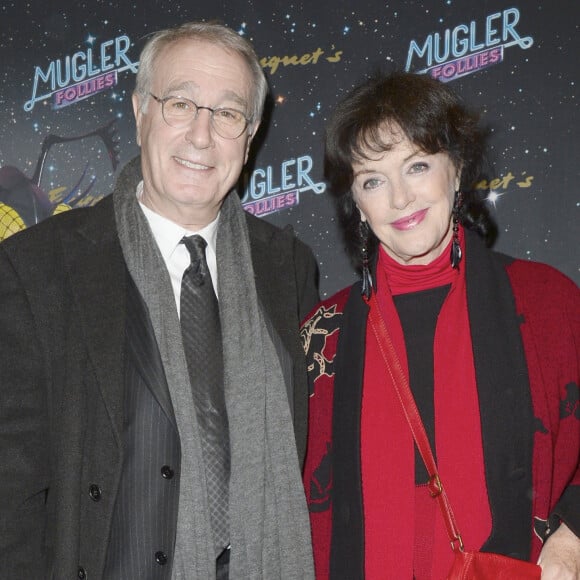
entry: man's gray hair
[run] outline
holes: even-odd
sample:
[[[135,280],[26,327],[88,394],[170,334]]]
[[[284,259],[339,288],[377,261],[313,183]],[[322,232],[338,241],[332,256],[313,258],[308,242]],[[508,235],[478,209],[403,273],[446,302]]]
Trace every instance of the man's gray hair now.
[[[176,27],[158,31],[152,35],[141,52],[138,72],[136,78],[136,85],[134,93],[138,96],[141,110],[145,110],[151,89],[155,66],[155,61],[165,48],[177,42],[184,40],[196,40],[208,42],[239,54],[247,64],[252,74],[252,99],[250,115],[250,124],[254,124],[261,119],[268,88],[267,82],[258,58],[251,43],[247,40],[226,26],[215,22],[189,22]]]

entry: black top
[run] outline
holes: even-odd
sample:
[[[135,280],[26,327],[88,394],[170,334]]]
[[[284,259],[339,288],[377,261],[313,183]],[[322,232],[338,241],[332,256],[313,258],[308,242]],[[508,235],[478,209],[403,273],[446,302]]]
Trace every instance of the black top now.
[[[437,321],[442,305],[450,289],[450,285],[445,285],[436,288],[394,296],[393,300],[399,316],[405,340],[409,372],[409,381],[412,392],[427,434],[434,458],[436,459],[435,436],[434,389],[434,340]],[[428,483],[428,474],[415,444],[415,481],[417,485]]]

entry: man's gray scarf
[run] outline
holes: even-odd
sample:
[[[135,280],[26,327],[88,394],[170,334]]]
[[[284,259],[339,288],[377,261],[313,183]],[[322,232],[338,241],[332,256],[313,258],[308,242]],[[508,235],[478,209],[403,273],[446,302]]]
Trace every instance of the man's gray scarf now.
[[[231,441],[230,522],[231,553],[230,580],[263,579],[303,580],[314,578],[309,524],[285,383],[277,354],[264,319],[266,315],[260,304],[256,291],[247,225],[239,198],[235,193],[226,196],[221,210],[217,235],[217,257],[221,323],[223,340],[225,393]],[[147,305],[162,359],[180,435],[182,453],[179,508],[173,577],[181,579],[215,579],[216,564],[211,532],[206,487],[198,426],[194,410],[177,311],[168,272],[147,221],[136,200],[137,171],[125,171],[113,193],[117,228],[127,267]]]

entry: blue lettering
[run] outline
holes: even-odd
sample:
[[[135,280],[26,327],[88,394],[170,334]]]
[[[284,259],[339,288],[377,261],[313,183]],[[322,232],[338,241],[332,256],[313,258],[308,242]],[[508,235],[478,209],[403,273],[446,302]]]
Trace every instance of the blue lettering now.
[[[122,72],[128,69],[135,74],[138,69],[138,62],[132,62],[128,54],[131,44],[129,36],[124,35],[102,42],[97,52],[91,46],[86,51],[79,51],[70,56],[55,60],[50,63],[45,72],[39,67],[35,67],[32,94],[32,98],[23,105],[26,112],[31,111],[36,103],[49,97],[56,91],[67,87],[72,83],[80,83],[89,78],[95,77],[106,71],[110,71],[116,67],[118,72]],[[40,95],[38,93],[42,84],[50,86],[50,92]],[[101,60],[98,63],[94,61],[95,57]],[[114,47],[115,53],[111,54],[112,47]]]
[[[453,55],[457,58],[465,55],[469,50],[469,42],[467,38],[466,38],[469,32],[468,26],[464,25],[458,25],[453,31]],[[459,39],[459,33],[465,34],[464,38]]]
[[[284,161],[282,164],[282,182],[281,186],[283,191],[296,187],[292,180],[292,176],[288,172],[288,168],[296,163],[296,160],[292,159],[293,160]]]
[[[521,38],[515,29],[515,25],[519,22],[520,14],[519,9],[514,8],[504,10],[503,19],[503,37],[504,43],[510,37],[514,40],[506,45],[509,46],[513,44],[517,44],[523,49],[527,49],[531,47],[533,43],[533,38],[529,36]],[[513,20],[509,20],[513,17]]]
[[[470,24],[470,52],[476,52],[486,47],[483,43],[479,44],[476,43],[476,22],[472,21]]]
[[[114,40],[112,40],[101,43],[101,70],[104,72],[110,70],[114,68],[114,64],[108,64],[111,58],[106,52],[108,47],[114,44]]]
[[[88,48],[90,49],[87,49],[87,73],[89,77],[92,77],[97,75],[101,73],[101,69],[93,65],[93,53],[92,48]]]
[[[422,44],[414,40],[410,41],[405,70],[410,71],[414,57],[424,60],[425,67],[421,72],[426,72],[434,63],[441,64],[446,62],[452,57],[456,59],[471,53],[476,53],[497,45],[503,41],[505,46],[517,45],[524,49],[530,48],[534,42],[532,37],[521,37],[515,29],[520,19],[520,11],[516,8],[508,8],[506,10],[488,15],[485,20],[484,30],[478,29],[477,21],[472,21],[468,24],[461,24],[452,29],[448,29],[442,32],[435,32],[428,35]],[[501,19],[501,34],[498,24]]]
[[[311,190],[316,193],[320,193],[324,192],[326,187],[324,182],[316,184],[312,181],[309,174],[312,168],[313,164],[312,158],[309,156],[305,156],[297,158],[297,176],[298,186],[301,192],[304,191]]]
[[[411,41],[408,54],[405,70],[409,72],[414,52],[419,57],[427,56],[427,66],[431,66],[432,62],[432,37],[430,34],[425,41],[425,43],[422,48],[413,40]]]
[[[39,80],[45,83],[50,81],[53,92],[55,89],[55,72],[54,74],[55,64],[53,60],[49,66],[45,74],[40,67],[35,67],[35,71],[33,85],[32,98],[24,104],[24,108],[26,111],[30,111],[38,100],[46,99],[50,94],[36,98],[38,88]]]
[[[281,191],[280,187],[274,187],[272,181],[272,176],[273,168],[270,166],[268,166],[266,171],[267,179],[267,188],[268,194],[273,194],[278,193]]]
[[[87,76],[87,70],[85,64],[78,64],[78,61],[86,61],[86,56],[84,52],[78,52],[73,55],[71,59],[72,77],[75,82],[80,82],[84,80]],[[67,82],[66,84],[60,86],[66,86]]]
[[[250,186],[249,190],[251,195],[253,199],[259,199],[263,197],[266,193],[265,183],[262,181],[257,183],[255,179],[259,177],[264,178],[266,174],[262,169],[256,169],[252,174],[250,181]],[[246,194],[243,201],[246,199],[247,195]]]
[[[438,32],[434,34],[434,58],[437,63],[441,63],[446,61],[449,57],[450,44],[449,40],[450,34],[449,30],[446,30],[444,36],[445,38],[443,43]],[[440,50],[442,44],[443,46],[443,51]]]
[[[501,13],[494,13],[496,14],[489,15],[486,19],[486,46],[490,47],[495,45],[500,42],[500,38],[494,38],[498,32],[496,28],[493,28],[492,22],[497,19],[501,17]]]
[[[70,72],[70,57],[67,56],[65,60],[64,67],[64,75],[63,72],[63,66],[62,61],[58,60],[56,62],[56,82],[60,88],[66,87],[70,82],[71,77]],[[54,83],[51,88],[54,90]]]
[[[274,168],[270,166],[255,169],[250,176],[244,174],[242,185],[243,189],[242,204],[252,203],[248,200],[259,200],[267,196],[273,196],[295,190],[297,186],[301,192],[311,190],[318,194],[324,192],[326,187],[325,182],[315,183],[309,175],[313,167],[312,156],[303,156],[296,159],[290,159],[283,161],[280,167],[280,186],[274,186]],[[295,167],[295,175],[292,174]]]
[[[115,66],[120,67],[122,61],[127,65],[119,70],[122,71],[129,69],[136,74],[138,67],[138,62],[133,63],[126,54],[130,47],[130,39],[125,35],[116,38],[115,41],[116,58],[115,62]]]

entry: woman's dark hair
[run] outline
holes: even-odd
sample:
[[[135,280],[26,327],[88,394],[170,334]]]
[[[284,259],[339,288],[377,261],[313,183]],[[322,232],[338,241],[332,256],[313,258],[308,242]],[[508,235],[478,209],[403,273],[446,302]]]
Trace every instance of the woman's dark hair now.
[[[365,151],[384,152],[392,148],[392,143],[384,138],[384,128],[400,131],[415,145],[428,154],[447,153],[457,169],[461,169],[461,189],[464,201],[459,216],[460,223],[478,232],[489,246],[493,244],[497,231],[486,207],[474,190],[474,186],[483,169],[488,133],[479,126],[479,115],[467,109],[456,94],[445,84],[426,75],[402,72],[395,72],[388,75],[377,73],[358,86],[341,101],[333,112],[326,129],[324,172],[331,194],[335,201],[340,222],[343,228],[348,252],[359,267],[361,241],[360,232],[360,215],[353,198],[351,189],[353,182],[353,162],[365,158]],[[379,240],[371,233],[368,250],[372,256]]]

